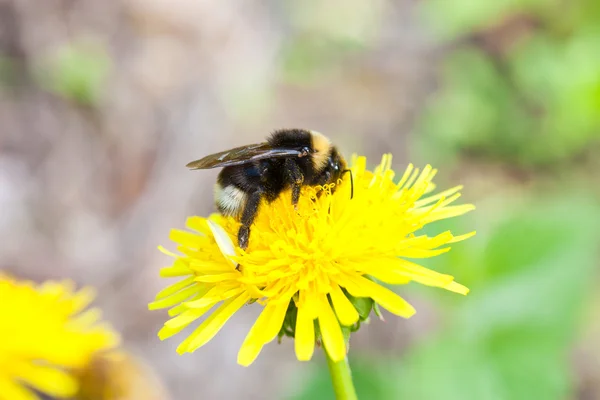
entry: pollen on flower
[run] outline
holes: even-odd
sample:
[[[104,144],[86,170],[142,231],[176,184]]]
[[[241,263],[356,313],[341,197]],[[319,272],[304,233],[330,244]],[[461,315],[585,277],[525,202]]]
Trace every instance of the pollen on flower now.
[[[34,391],[58,398],[66,398],[74,396],[79,391],[79,383],[74,374],[73,370],[85,368],[95,354],[116,346],[119,340],[119,336],[107,326],[98,322],[100,315],[99,311],[94,309],[85,310],[93,297],[91,289],[85,289],[75,292],[72,282],[48,282],[38,286],[30,282],[19,281],[0,275],[0,330],[3,334],[0,343],[0,399],[25,400],[36,399]]]
[[[209,224],[205,218],[191,217],[187,225],[197,233],[174,231],[172,235],[182,256],[171,254],[176,258],[173,266],[163,269],[162,276],[186,276],[183,280],[160,293],[151,308],[174,307],[169,311],[172,318],[158,335],[162,338],[173,335],[220,303],[218,307],[179,348],[180,352],[193,351],[212,338],[232,314],[248,302],[258,301],[264,309],[242,344],[238,357],[239,364],[248,365],[255,360],[264,345],[286,330],[294,332],[296,356],[300,360],[310,360],[318,338],[332,359],[338,361],[344,358],[347,350],[341,327],[351,327],[365,319],[351,299],[367,299],[394,314],[408,319],[416,310],[401,297],[380,283],[396,285],[415,282],[463,294],[469,293],[467,288],[455,282],[453,277],[427,269],[408,259],[433,257],[450,250],[449,244],[468,238],[475,233],[455,236],[449,231],[431,237],[417,232],[430,222],[461,215],[473,209],[473,205],[452,205],[459,197],[460,186],[430,196],[435,186],[432,181],[437,171],[427,165],[421,172],[410,165],[398,180],[391,168],[391,156],[386,154],[374,172],[367,170],[365,157],[354,157],[352,161],[353,196],[348,176],[331,187],[303,187],[297,209],[291,206],[291,193],[285,192],[271,204],[263,203],[252,227],[252,235],[246,252],[232,245],[240,223],[232,218],[212,216]],[[293,318],[289,318],[290,303],[295,313]]]

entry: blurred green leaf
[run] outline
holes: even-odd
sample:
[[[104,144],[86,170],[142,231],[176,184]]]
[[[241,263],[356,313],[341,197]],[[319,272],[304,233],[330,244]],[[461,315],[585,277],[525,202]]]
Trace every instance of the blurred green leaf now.
[[[357,46],[364,47],[369,44],[377,34],[386,10],[386,2],[382,0],[341,0],[326,2],[315,0],[306,0],[302,2],[292,1],[283,2],[291,26],[302,36],[312,36],[326,42],[347,43],[353,43]]]
[[[281,76],[284,81],[295,84],[309,84],[318,81],[327,81],[330,77],[339,75],[344,67],[346,59],[353,55],[371,47],[373,41],[379,33],[382,21],[385,15],[386,2],[381,0],[349,0],[333,2],[324,2],[316,0],[303,1],[305,2],[289,1],[282,2],[292,33],[289,36],[289,40],[283,43],[280,59]]]
[[[312,82],[318,79],[326,79],[332,73],[337,72],[341,62],[346,55],[354,53],[365,48],[361,43],[350,40],[344,39],[327,40],[320,37],[299,37],[287,43],[284,47],[280,58],[282,78],[288,82],[300,84],[304,84]]]
[[[388,398],[464,400],[475,399],[479,400],[564,399],[567,392],[566,377],[564,365],[566,360],[557,356],[555,344],[548,346],[537,333],[530,339],[518,333],[515,341],[509,335],[489,342],[482,341],[471,341],[446,333],[443,339],[437,339],[416,349],[404,360],[399,362],[395,368],[400,372],[399,378],[391,382],[395,385],[396,393]]]
[[[485,269],[484,279],[472,282],[471,293],[460,301],[445,303],[445,320],[449,321],[447,329],[412,348],[407,357],[397,363],[398,377],[396,387],[397,394],[390,398],[449,399],[564,399],[572,391],[569,370],[569,348],[576,335],[581,308],[597,263],[599,240],[596,233],[600,212],[597,205],[574,196],[558,201],[533,201],[505,219],[489,237],[485,250],[477,261],[466,263],[472,268]]]
[[[492,2],[475,2],[467,0],[452,2],[430,0],[423,3],[424,14],[432,21],[433,27],[439,30],[444,41],[459,39],[451,44],[454,49],[444,62],[444,71],[441,90],[425,112],[419,124],[419,147],[429,158],[447,163],[455,160],[464,152],[482,157],[492,157],[527,167],[538,166],[552,167],[574,161],[594,143],[600,142],[600,75],[597,67],[600,63],[598,44],[600,40],[600,8],[595,1],[581,0],[566,3],[555,0],[507,0]]]
[[[430,23],[431,27],[436,31],[440,37],[451,38],[461,35],[484,26],[522,8],[524,1],[514,0],[499,0],[491,2],[481,1],[461,0],[457,0],[450,2],[442,0],[430,0],[423,3],[422,7],[422,11],[425,17]]]
[[[5,87],[9,87],[14,84],[15,79],[17,74],[15,69],[16,67],[15,63],[13,59],[7,56],[0,54],[0,88]]]
[[[545,20],[550,24],[560,24],[559,17],[563,14],[567,16],[574,16],[576,21],[584,15],[580,11],[594,7],[593,0],[578,0],[567,3],[560,0],[499,0],[491,2],[466,0],[457,0],[450,2],[442,0],[429,0],[422,3],[421,10],[424,17],[439,37],[447,40],[476,31],[484,30],[502,23],[506,19],[516,15],[532,15]]]
[[[487,365],[488,360],[478,343],[469,343],[462,341],[458,338],[446,335],[444,339],[433,340],[413,350],[405,359],[398,362],[396,369],[399,375],[395,382],[389,382],[395,387],[396,395],[389,398],[422,399],[427,400],[444,399],[448,400],[459,399],[466,399],[505,400],[510,398],[503,395],[503,389],[501,383]]]
[[[418,124],[420,147],[430,161],[438,164],[443,163],[447,164],[452,155],[466,149],[477,153],[482,151],[510,158],[520,154],[518,144],[533,131],[533,124],[526,111],[519,103],[511,88],[502,78],[491,61],[480,52],[474,49],[464,49],[449,56],[444,66],[443,77],[446,86],[430,104]]]
[[[485,267],[490,279],[495,279],[521,271],[534,265],[548,261],[558,253],[565,252],[564,247],[570,247],[573,233],[563,228],[563,223],[550,220],[542,216],[532,216],[528,211],[507,221],[498,227],[489,240],[484,256]]]
[[[540,120],[541,146],[532,146],[530,157],[535,161],[547,158],[564,158],[581,151],[593,138],[600,138],[600,77],[597,67],[600,63],[600,53],[597,49],[600,38],[600,30],[582,30],[576,32],[567,39],[560,40],[544,35],[535,36],[518,47],[511,56],[511,66],[516,83],[526,96],[539,104],[545,111]]]
[[[42,62],[37,74],[38,81],[41,86],[54,93],[67,99],[86,105],[93,105],[97,104],[104,92],[111,65],[111,61],[107,52],[100,44],[81,41],[63,47]]]

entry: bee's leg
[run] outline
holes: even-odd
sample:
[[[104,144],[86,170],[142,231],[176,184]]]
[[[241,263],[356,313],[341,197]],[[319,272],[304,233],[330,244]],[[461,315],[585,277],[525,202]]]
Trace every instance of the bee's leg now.
[[[304,181],[304,176],[297,163],[290,159],[285,159],[285,170],[287,174],[288,181],[290,182],[292,189],[292,203],[296,209],[298,203],[301,189],[302,185]]]
[[[250,228],[257,214],[261,199],[262,195],[262,191],[255,191],[249,195],[242,214],[241,219],[241,226],[238,232],[238,244],[242,249],[246,249],[248,246],[249,237],[250,233]]]

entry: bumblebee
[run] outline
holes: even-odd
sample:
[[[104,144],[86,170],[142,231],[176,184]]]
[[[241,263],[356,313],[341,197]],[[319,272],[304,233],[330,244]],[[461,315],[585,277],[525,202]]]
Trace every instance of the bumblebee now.
[[[222,215],[235,217],[241,224],[238,234],[238,244],[243,249],[247,249],[250,233],[250,228],[259,210],[261,199],[271,203],[285,190],[291,188],[293,207],[297,206],[302,186],[306,185],[313,186],[322,185],[338,181],[346,170],[346,162],[327,137],[315,131],[300,129],[284,129],[276,131],[263,143],[248,145],[210,155],[187,164],[189,169],[206,169],[222,167],[215,188],[215,199],[217,208]]]

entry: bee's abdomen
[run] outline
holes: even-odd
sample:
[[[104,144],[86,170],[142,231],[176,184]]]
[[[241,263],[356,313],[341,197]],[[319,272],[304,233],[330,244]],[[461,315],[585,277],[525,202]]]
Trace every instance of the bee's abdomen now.
[[[218,211],[225,216],[230,216],[239,217],[241,214],[247,200],[247,195],[245,192],[233,185],[228,185],[224,187],[217,183],[215,186],[215,200]]]

